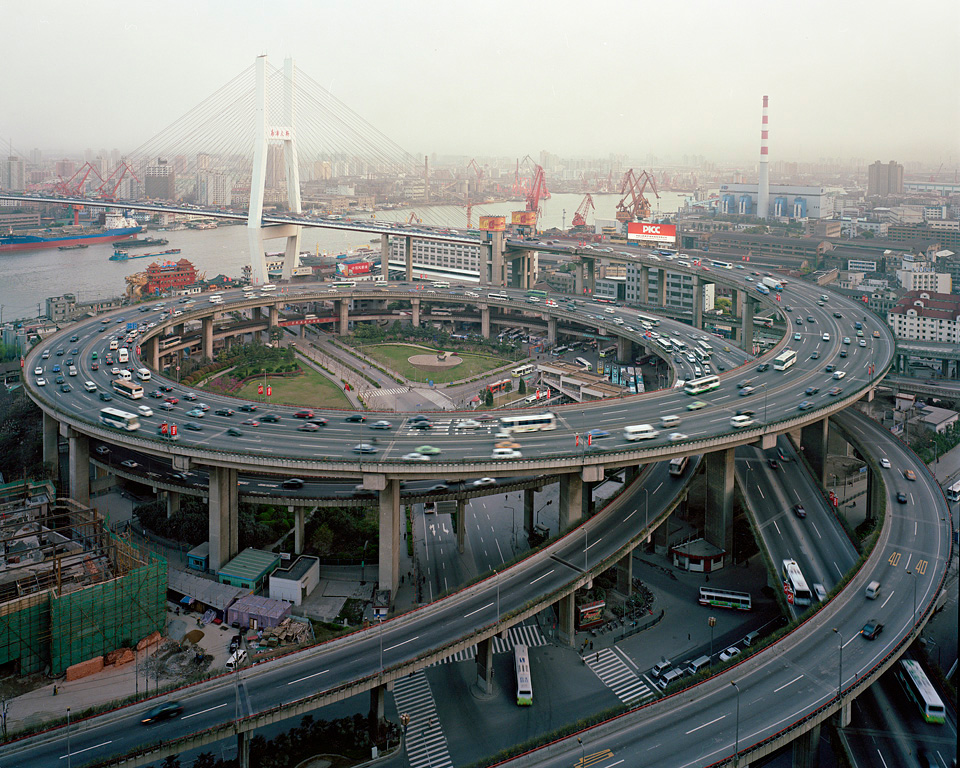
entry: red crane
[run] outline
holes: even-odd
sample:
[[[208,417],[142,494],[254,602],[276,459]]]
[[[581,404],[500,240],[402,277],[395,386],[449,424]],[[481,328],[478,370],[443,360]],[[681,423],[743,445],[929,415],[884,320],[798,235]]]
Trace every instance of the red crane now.
[[[473,168],[476,174],[478,182],[482,181],[484,177],[484,171],[480,168],[475,159],[471,159],[471,160],[468,164],[467,169]]]
[[[66,182],[60,176],[58,182],[54,188],[54,193],[69,197],[81,197],[88,177],[92,171],[101,182],[104,181],[96,167],[86,161]],[[79,218],[80,206],[72,206],[74,211],[74,225],[79,225]],[[74,179],[78,179],[75,184]]]
[[[621,222],[638,221],[648,217],[651,212],[651,205],[643,193],[649,183],[655,195],[659,199],[655,180],[645,169],[637,176],[631,167],[626,173],[621,184],[620,194],[623,196],[617,205],[616,219]]]
[[[589,212],[595,210],[594,203],[591,194],[587,193],[574,215],[571,226],[574,228],[587,226],[586,217]]]
[[[529,212],[537,212],[538,218],[540,214],[540,200],[549,198],[550,194],[546,186],[543,168],[539,165],[535,165],[533,181],[531,188],[526,197],[526,210]]]
[[[133,170],[126,162],[123,162],[113,170],[109,176],[103,182],[97,190],[97,195],[111,200],[115,199],[117,191],[123,179],[128,172],[136,180],[138,184],[141,183]],[[116,180],[109,192],[105,191],[109,183],[114,176],[117,176]]]

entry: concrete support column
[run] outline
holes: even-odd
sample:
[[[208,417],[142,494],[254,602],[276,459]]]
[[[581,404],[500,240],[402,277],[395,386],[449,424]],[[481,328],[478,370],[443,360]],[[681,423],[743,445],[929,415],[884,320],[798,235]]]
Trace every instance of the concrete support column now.
[[[838,713],[838,721],[837,725],[842,728],[848,727],[851,723],[852,719],[852,708],[853,698],[849,697],[843,704]]]
[[[657,269],[658,273],[657,290],[658,288],[657,302],[660,307],[665,307],[666,305],[667,294],[666,285],[666,270],[662,269]]]
[[[247,732],[241,731],[237,733],[237,759],[239,768],[250,768],[250,744],[251,734]]]
[[[753,319],[756,306],[756,302],[746,297],[743,306],[742,333],[742,339],[741,348],[748,353],[752,353],[753,349],[754,327]]]
[[[585,266],[582,260],[576,264],[574,272],[575,278],[575,294],[581,297],[584,293],[585,288],[584,277],[584,272]]]
[[[623,337],[617,337],[618,360],[621,362],[629,362],[633,360],[632,355],[633,343],[629,338]]]
[[[396,592],[399,576],[400,531],[401,527],[400,506],[400,482],[395,479],[386,479],[385,488],[379,491],[379,569],[378,576],[380,590],[391,590],[391,602]]]
[[[731,313],[734,319],[732,326],[734,335],[733,340],[743,349],[742,312],[745,299],[745,293],[741,290],[735,290],[731,292]]]
[[[573,647],[575,643],[574,600],[574,594],[572,593],[557,601],[558,624],[557,629],[557,638],[560,643]]]
[[[477,685],[481,692],[485,694],[492,694],[494,690],[493,678],[494,674],[493,667],[493,645],[492,638],[488,638],[477,643],[476,661]]]
[[[50,473],[52,477],[59,478],[59,425],[57,420],[44,411],[43,413],[42,430],[43,463],[51,465]]]
[[[217,467],[208,467],[209,484],[208,514],[209,536],[209,568],[214,571],[218,570],[239,552],[238,532],[238,486],[236,469]]]
[[[825,418],[801,428],[801,449],[815,477],[822,486],[826,485],[826,466],[829,430],[829,420]]]
[[[695,328],[701,329],[703,326],[703,295],[704,283],[700,278],[695,276],[693,280],[693,323]]]
[[[408,282],[412,281],[413,277],[412,244],[412,237],[405,237],[403,240],[403,244],[405,279]]]
[[[524,504],[523,528],[528,537],[532,532],[534,528],[535,489],[524,489]]]
[[[640,468],[637,464],[632,466],[629,466],[624,469],[624,483],[628,484],[634,481],[638,477]]]
[[[269,306],[268,311],[269,322],[268,320],[269,329],[271,330],[279,326],[279,312],[280,308],[279,305],[274,304]]]
[[[569,473],[561,475],[560,481],[559,504],[559,525],[560,531],[564,531],[571,525],[580,521],[583,515],[583,482],[579,474]]]
[[[456,533],[458,553],[463,554],[465,549],[465,536],[466,530],[465,513],[466,499],[458,499],[456,511]]]
[[[149,357],[150,365],[153,370],[159,370],[160,362],[159,338],[154,338],[149,341],[149,349],[147,350]]]
[[[594,513],[595,507],[593,496],[593,490],[598,485],[598,481],[583,481],[582,500],[582,508],[583,516],[588,517]]]
[[[337,302],[339,315],[338,328],[338,334],[342,336],[349,333],[349,299],[341,299]]]
[[[90,480],[89,441],[87,436],[70,430],[68,434],[69,452],[69,479],[70,497],[83,506],[89,505],[90,499]]]
[[[390,249],[389,242],[389,236],[385,234],[381,234],[381,250],[380,254],[381,274],[381,279],[385,281],[389,281],[389,253]]]
[[[370,735],[373,740],[379,738],[379,730],[385,718],[385,701],[387,690],[387,685],[380,685],[370,689],[370,709],[368,715],[368,726]]]
[[[639,272],[638,300],[640,304],[647,304],[649,301],[649,267],[645,266],[641,266]]]
[[[304,543],[304,533],[305,509],[302,505],[293,508],[295,524],[294,525],[294,532],[295,536],[294,543],[294,553],[298,555],[302,554]]]
[[[180,508],[181,494],[173,491],[166,491],[166,506],[167,518],[169,519],[179,512]]]
[[[479,276],[479,286],[487,286],[491,282],[490,277],[492,269],[493,253],[493,242],[486,244],[481,244],[480,249]]]
[[[820,763],[819,756],[819,744],[821,733],[821,726],[818,724],[792,741],[792,768],[819,768]]]
[[[419,327],[421,322],[421,316],[420,311],[421,299],[411,299],[412,314],[411,319],[412,325],[415,327]]]
[[[734,449],[730,448],[705,454],[706,507],[705,516],[705,537],[708,542],[725,550],[729,556],[733,552],[733,506],[735,477],[734,468]]]
[[[547,340],[550,345],[555,345],[557,340],[557,319],[553,316],[549,316],[547,323]]]
[[[202,326],[201,331],[201,353],[202,357],[211,360],[213,359],[213,320],[212,316],[202,318],[201,322]]]
[[[632,595],[632,573],[633,551],[632,549],[617,562],[616,567],[617,591],[626,596]]]
[[[587,263],[586,287],[588,292],[591,296],[595,294],[596,286],[596,260],[591,258]]]
[[[867,492],[866,493],[866,518],[872,520],[881,519],[884,514],[886,505],[886,496],[883,491],[882,479],[880,473],[874,470],[868,464]]]
[[[490,339],[490,315],[491,311],[489,306],[481,306],[481,335],[486,339]]]

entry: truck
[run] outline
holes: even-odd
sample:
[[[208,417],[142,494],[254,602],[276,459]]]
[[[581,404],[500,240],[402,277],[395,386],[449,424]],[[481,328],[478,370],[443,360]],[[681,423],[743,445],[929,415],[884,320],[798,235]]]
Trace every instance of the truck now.
[[[769,277],[763,277],[762,282],[767,287],[777,291],[782,291],[783,287],[781,282],[775,278]]]

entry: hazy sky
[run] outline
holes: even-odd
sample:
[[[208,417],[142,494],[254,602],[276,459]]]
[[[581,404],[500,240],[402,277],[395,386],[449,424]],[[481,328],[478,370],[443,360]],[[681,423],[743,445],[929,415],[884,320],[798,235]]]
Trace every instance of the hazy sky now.
[[[51,153],[105,148],[129,151],[154,136],[266,53],[278,68],[289,54],[301,68],[401,146],[414,153],[521,156],[547,150],[571,158],[623,153],[631,159],[699,154],[718,161],[754,162],[758,154],[761,95],[771,95],[771,159],[857,158],[957,164],[960,154],[960,70],[951,47],[960,29],[960,4],[954,0],[807,0],[788,3],[769,0],[663,0],[659,2],[551,1],[370,0],[298,2],[171,0],[152,2],[0,0],[4,31],[0,85],[0,140],[26,153],[35,146]]]

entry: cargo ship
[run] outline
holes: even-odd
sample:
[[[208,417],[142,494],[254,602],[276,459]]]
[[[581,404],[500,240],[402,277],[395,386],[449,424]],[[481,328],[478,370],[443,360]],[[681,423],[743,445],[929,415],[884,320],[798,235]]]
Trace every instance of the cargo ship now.
[[[84,249],[90,247],[85,244],[75,244],[73,245],[58,246],[58,250],[64,251],[71,250]]]
[[[150,247],[155,247],[168,245],[169,241],[164,238],[156,238],[152,237],[138,238],[135,237],[131,239],[123,241],[121,245],[124,250],[131,248]]]
[[[34,250],[115,242],[130,238],[142,231],[142,227],[135,221],[114,213],[107,213],[103,227],[70,226],[54,229],[50,228],[18,231],[15,234],[12,230],[5,234],[0,234],[0,253],[27,250]]]
[[[112,261],[126,261],[134,259],[153,257],[163,257],[173,255],[181,254],[181,249],[175,248],[159,252],[146,253],[131,255],[123,250],[115,250],[114,254],[109,257]]]

